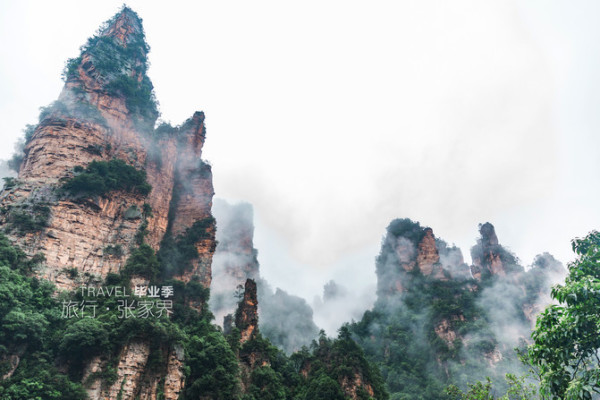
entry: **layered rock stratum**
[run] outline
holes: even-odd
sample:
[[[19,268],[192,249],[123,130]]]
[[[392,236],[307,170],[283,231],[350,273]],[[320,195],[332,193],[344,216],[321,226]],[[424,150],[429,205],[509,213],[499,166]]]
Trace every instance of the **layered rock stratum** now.
[[[154,128],[158,113],[147,70],[147,47],[141,20],[131,9],[124,7],[83,48],[79,57],[69,60],[65,72],[65,83],[57,101],[42,111],[39,123],[28,136],[17,178],[0,193],[1,221],[10,240],[32,256],[40,254],[43,258],[35,274],[54,283],[58,290],[74,291],[80,286],[100,286],[110,274],[122,273],[129,255],[143,243],[158,252],[165,240],[186,240],[196,251],[186,268],[168,272],[169,277],[185,282],[193,281],[208,289],[211,283],[211,262],[216,245],[214,220],[211,214],[213,191],[211,166],[201,160],[206,134],[203,112],[197,112],[180,126]],[[108,366],[97,357],[84,369],[89,399],[156,399],[159,392],[162,399],[177,399],[184,385],[183,362],[184,352],[176,347],[162,349],[164,366],[151,372],[146,368],[150,353],[149,342],[141,340],[128,343],[121,349],[116,365],[116,378],[112,385],[102,381],[100,372]],[[143,171],[151,190],[146,193],[126,187],[101,193],[71,193],[64,190],[64,184],[84,171],[93,162],[109,162],[121,160],[138,171]],[[149,278],[132,276],[132,282],[147,284]],[[23,221],[34,224],[24,226]]]

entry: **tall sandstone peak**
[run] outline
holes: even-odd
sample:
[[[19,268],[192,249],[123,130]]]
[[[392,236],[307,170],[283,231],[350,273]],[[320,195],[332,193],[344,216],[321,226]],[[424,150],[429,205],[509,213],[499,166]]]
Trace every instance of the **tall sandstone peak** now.
[[[493,225],[488,222],[479,225],[480,236],[476,244],[471,250],[473,265],[465,265],[461,250],[453,246],[449,246],[442,240],[436,238],[431,227],[422,227],[419,223],[406,219],[396,219],[388,226],[380,254],[377,260],[378,287],[379,294],[385,296],[403,292],[409,275],[417,271],[423,276],[435,280],[467,280],[473,278],[477,281],[495,276],[513,276],[524,271],[513,254],[500,245]]]
[[[244,343],[254,337],[258,332],[258,307],[257,286],[255,281],[251,279],[247,279],[245,283],[243,299],[240,302],[235,315],[235,325],[240,331],[240,343]]]
[[[475,245],[471,250],[473,265],[471,269],[473,277],[478,280],[491,276],[505,276],[508,274],[516,272],[522,272],[522,268],[518,266],[516,258],[500,245],[494,227],[491,223],[487,222],[479,226],[480,237]]]
[[[215,247],[215,224],[211,214],[213,191],[211,167],[200,159],[206,136],[203,112],[197,112],[179,127],[162,126],[154,130],[158,113],[152,85],[147,75],[147,47],[141,20],[134,11],[125,7],[83,46],[79,57],[69,60],[65,72],[65,84],[57,101],[42,111],[39,123],[28,136],[16,183],[5,188],[0,195],[0,222],[9,239],[29,255],[42,254],[45,260],[35,273],[39,277],[51,281],[60,289],[72,291],[81,286],[102,285],[108,274],[122,272],[129,255],[144,242],[157,252],[166,238],[180,241],[186,236],[197,252],[188,263],[192,266],[168,275],[184,282],[194,280],[209,289],[211,281],[211,262]],[[96,357],[85,369],[89,399],[154,399],[162,392],[165,399],[176,399],[184,386],[183,351],[178,348],[164,348],[161,368],[150,371],[146,369],[151,351],[147,341],[127,343],[121,350],[115,368],[117,376],[112,387],[102,380],[103,361]],[[128,187],[96,193],[73,193],[63,190],[64,183],[84,173],[92,162],[110,162],[118,159],[144,173],[152,189],[148,194]],[[140,277],[135,282],[145,284],[147,279]],[[33,223],[23,227],[23,220]]]
[[[65,85],[57,101],[46,109],[26,146],[18,177],[18,185],[1,193],[0,204],[4,208],[29,210],[35,204],[42,204],[50,208],[47,227],[39,231],[22,235],[11,233],[11,237],[30,254],[41,253],[47,258],[39,276],[54,282],[60,289],[72,289],[82,283],[81,276],[87,276],[92,282],[101,280],[110,272],[116,273],[121,270],[142,224],[147,224],[146,242],[156,251],[167,231],[174,236],[182,234],[197,221],[211,217],[213,189],[211,167],[201,161],[202,149],[205,140],[204,113],[198,112],[177,130],[162,135],[153,129],[157,114],[150,81],[146,75],[148,47],[145,43],[141,21],[132,10],[124,7],[83,49],[80,57],[70,60],[67,67]],[[107,161],[117,158],[138,169],[145,170],[152,189],[147,196],[128,190],[115,191],[99,196],[66,196],[58,190],[64,180],[76,176],[76,168],[85,168],[91,161]],[[178,277],[188,282],[196,274],[206,288],[210,285],[210,263],[215,244],[214,222],[207,229],[207,234],[196,244],[200,257],[193,261],[194,268]],[[146,219],[126,214],[127,209],[142,210],[147,203],[153,211]],[[105,254],[104,248],[121,245],[124,253],[118,257]],[[79,271],[79,279],[74,279],[63,270],[74,268]],[[12,214],[5,212],[2,223],[10,223]]]

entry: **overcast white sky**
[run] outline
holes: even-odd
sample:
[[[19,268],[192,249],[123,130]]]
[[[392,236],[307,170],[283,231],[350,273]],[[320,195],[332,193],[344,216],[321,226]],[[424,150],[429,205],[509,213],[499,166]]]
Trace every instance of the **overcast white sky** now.
[[[570,239],[600,227],[599,196],[600,60],[600,3],[592,1],[347,1],[155,1],[128,1],[143,19],[150,47],[150,72],[164,119],[178,125],[196,110],[206,111],[208,132],[204,155],[213,165],[216,197],[252,202],[256,210],[256,239],[263,275],[274,285],[311,299],[331,276],[360,293],[375,283],[374,262],[385,227],[394,217],[409,217],[433,228],[436,235],[460,246],[467,259],[477,236],[477,223],[489,221],[495,225],[501,243],[513,250],[527,266],[536,254],[547,250],[565,262],[571,258]],[[66,59],[78,55],[78,49],[102,22],[118,11],[122,1],[1,1],[0,6],[0,158],[8,158],[24,124],[36,122],[38,108],[55,100],[62,86],[60,75]]]

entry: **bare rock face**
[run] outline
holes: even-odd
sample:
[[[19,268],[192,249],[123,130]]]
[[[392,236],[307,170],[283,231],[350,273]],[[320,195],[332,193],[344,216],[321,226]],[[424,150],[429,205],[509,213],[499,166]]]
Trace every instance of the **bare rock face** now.
[[[462,339],[456,332],[453,324],[457,321],[465,321],[465,316],[461,314],[453,316],[451,319],[443,319],[435,326],[434,330],[437,336],[441,339],[447,344],[449,348],[454,348],[454,342],[457,338]]]
[[[371,385],[365,382],[361,374],[355,373],[353,377],[351,378],[344,376],[341,380],[340,385],[345,396],[346,396],[353,400],[357,400],[363,397],[359,397],[359,389],[362,389],[367,392],[369,396],[374,397],[374,391]]]
[[[179,395],[183,390],[185,383],[185,377],[183,367],[183,363],[184,355],[183,348],[176,346],[169,355],[164,385],[164,396],[165,400],[175,400],[179,398]]]
[[[133,400],[140,389],[140,382],[150,353],[150,349],[148,343],[142,342],[131,342],[123,348],[117,369],[118,378],[112,386],[103,395],[111,399],[120,398],[124,400]]]
[[[48,118],[38,125],[32,138],[25,148],[25,152],[27,156],[24,160],[19,172],[19,179],[41,183],[57,182],[59,178],[65,176],[65,172],[77,165],[85,165],[94,160],[101,160],[108,156],[106,149],[108,129],[98,123],[81,122],[73,118],[66,119]]]
[[[92,359],[85,368],[82,381],[87,383],[86,390],[89,399],[102,399],[102,381],[99,379],[93,379],[94,376],[102,371],[103,365],[102,359],[98,356]]]
[[[196,112],[191,119],[187,121],[181,129],[182,133],[182,144],[179,148],[177,163],[178,180],[177,182],[178,196],[173,224],[173,232],[175,236],[181,234],[197,220],[211,216],[212,199],[214,192],[212,185],[212,176],[211,167],[201,160],[202,149],[205,139],[204,112]]]
[[[255,280],[248,279],[245,284],[244,296],[242,300],[239,304],[239,306],[235,316],[235,325],[240,331],[240,343],[243,344],[252,338],[258,331],[258,311],[257,288]]]
[[[434,265],[439,262],[440,257],[438,251],[436,247],[435,239],[431,228],[425,228],[423,239],[419,242],[418,247],[417,264],[420,270],[423,275],[431,275]]]

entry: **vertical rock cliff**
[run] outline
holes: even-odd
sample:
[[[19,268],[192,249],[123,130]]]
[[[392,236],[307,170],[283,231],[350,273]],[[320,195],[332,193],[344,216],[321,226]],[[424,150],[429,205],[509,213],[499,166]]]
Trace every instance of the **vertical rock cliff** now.
[[[39,254],[44,261],[39,264],[35,274],[54,283],[58,289],[73,291],[80,286],[101,286],[108,277],[120,275],[131,277],[131,284],[148,285],[152,280],[173,278],[184,283],[195,282],[206,289],[210,288],[212,256],[215,250],[215,223],[211,213],[213,192],[211,167],[201,159],[206,134],[203,112],[197,112],[179,127],[161,126],[155,129],[158,112],[151,82],[147,75],[148,51],[141,20],[134,11],[125,7],[84,44],[79,56],[68,61],[64,74],[65,84],[57,100],[42,111],[38,125],[29,133],[17,179],[0,194],[0,222],[9,239],[31,256]],[[161,362],[150,360],[153,354],[148,340],[133,340],[123,344],[111,367],[106,360],[95,358],[83,369],[90,399],[156,399],[159,392],[163,399],[176,399],[184,385],[183,362],[184,352],[176,346],[159,349]],[[102,375],[114,370],[110,383]],[[175,268],[159,268],[159,261],[162,266],[177,264]],[[176,260],[169,264],[167,259],[174,254]]]
[[[210,167],[201,161],[202,149],[205,140],[204,113],[198,112],[178,130],[165,135],[154,131],[154,123],[158,115],[150,81],[146,75],[148,47],[145,43],[141,21],[132,10],[125,8],[101,30],[99,35],[89,40],[79,57],[69,61],[66,72],[66,82],[59,99],[42,113],[39,123],[25,148],[25,155],[19,171],[18,184],[2,194],[1,206],[10,210],[3,215],[6,224],[19,210],[35,218],[34,205],[48,206],[47,225],[38,231],[20,235],[10,232],[12,238],[31,254],[41,252],[47,258],[39,275],[56,283],[59,288],[71,289],[82,283],[63,271],[74,268],[91,280],[100,280],[110,272],[119,272],[123,266],[139,229],[145,225],[147,243],[156,251],[169,226],[175,236],[183,233],[197,221],[210,218],[213,192]],[[152,189],[148,195],[122,190],[91,196],[65,196],[59,189],[63,181],[77,175],[76,168],[85,168],[91,161],[107,161],[117,158],[140,170],[145,170]],[[184,281],[196,274],[207,288],[210,284],[210,261],[214,245],[214,222],[206,228],[207,236],[197,242],[199,256],[193,261],[193,268],[180,276]],[[151,215],[144,218],[127,210],[143,210],[145,203],[151,207]],[[117,258],[105,252],[108,245],[121,246],[122,252]]]

